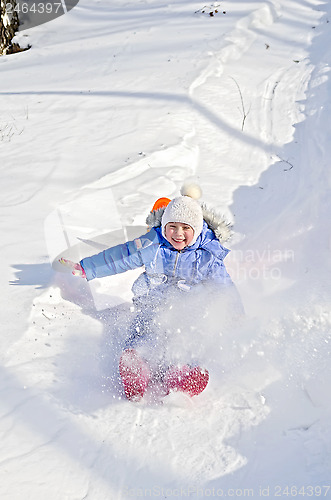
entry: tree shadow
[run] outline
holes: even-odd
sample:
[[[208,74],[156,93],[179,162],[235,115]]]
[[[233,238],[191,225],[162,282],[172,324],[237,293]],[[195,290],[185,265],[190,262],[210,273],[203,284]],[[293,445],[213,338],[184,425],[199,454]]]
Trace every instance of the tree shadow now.
[[[253,146],[260,149],[270,148],[270,145],[259,139],[233,127],[227,123],[209,107],[190,96],[183,94],[178,94],[162,92],[122,91],[59,91],[42,91],[4,92],[0,92],[0,95],[50,95],[59,96],[82,97],[92,98],[105,97],[109,98],[113,97],[121,99],[139,99],[153,101],[169,101],[175,103],[181,103],[190,107],[195,110],[212,124],[222,130],[229,135],[236,138],[239,141]]]

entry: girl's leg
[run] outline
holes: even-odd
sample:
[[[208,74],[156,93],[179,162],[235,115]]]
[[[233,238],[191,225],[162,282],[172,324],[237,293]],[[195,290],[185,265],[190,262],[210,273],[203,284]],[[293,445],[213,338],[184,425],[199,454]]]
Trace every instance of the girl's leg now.
[[[138,400],[142,398],[150,381],[151,376],[151,372],[147,364],[142,357],[141,358],[135,349],[129,348],[124,351],[120,359],[119,366],[120,375],[122,380],[126,397],[130,400]]]
[[[169,368],[164,377],[164,383],[169,391],[181,391],[187,393],[191,396],[199,395],[206,387],[208,383],[209,379],[209,375],[208,370],[200,368],[199,366],[191,367],[188,364],[183,366],[173,366]]]

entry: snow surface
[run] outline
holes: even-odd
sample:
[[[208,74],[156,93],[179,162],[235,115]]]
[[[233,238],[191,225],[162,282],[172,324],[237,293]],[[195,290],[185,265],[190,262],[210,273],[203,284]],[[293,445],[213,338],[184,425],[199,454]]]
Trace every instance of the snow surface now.
[[[331,43],[330,4],[315,0],[225,1],[204,7],[203,2],[178,0],[168,3],[152,0],[80,0],[79,5],[63,17],[17,35],[19,42],[33,44],[29,51],[0,58],[1,256],[1,298],[0,498],[15,500],[92,500],[140,498],[269,497],[331,497],[331,377],[330,348],[331,344],[330,229],[331,84],[330,79]],[[184,179],[197,178],[203,190],[203,200],[235,223],[226,264],[241,295],[247,313],[243,322],[211,340],[207,330],[200,336],[220,361],[205,392],[191,400],[179,394],[169,395],[160,406],[152,402],[130,403],[112,380],[119,351],[116,335],[122,334],[129,306],[131,273],[89,284],[50,265],[57,254],[83,251],[82,240],[99,244],[98,236],[127,227],[142,225],[157,196],[176,196]],[[221,317],[215,312],[212,325],[217,328]]]

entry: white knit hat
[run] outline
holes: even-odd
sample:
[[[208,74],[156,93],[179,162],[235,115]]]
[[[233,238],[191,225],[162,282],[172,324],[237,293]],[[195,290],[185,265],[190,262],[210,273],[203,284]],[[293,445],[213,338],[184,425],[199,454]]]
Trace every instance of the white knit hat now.
[[[165,238],[165,227],[168,222],[177,222],[190,225],[194,231],[193,239],[189,246],[193,245],[195,243],[203,228],[203,217],[201,205],[196,200],[189,196],[185,195],[174,198],[167,206],[162,217],[162,233]]]

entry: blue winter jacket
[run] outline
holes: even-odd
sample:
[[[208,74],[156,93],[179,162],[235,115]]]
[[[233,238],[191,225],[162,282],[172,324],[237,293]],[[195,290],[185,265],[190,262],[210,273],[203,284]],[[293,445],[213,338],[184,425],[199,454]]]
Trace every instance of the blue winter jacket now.
[[[96,255],[82,259],[80,262],[86,274],[87,280],[113,275],[145,266],[145,270],[134,283],[132,290],[135,296],[146,295],[164,288],[165,284],[176,284],[181,288],[188,289],[193,285],[206,282],[211,282],[221,285],[233,284],[227,272],[223,260],[230,251],[221,245],[214,232],[204,222],[202,231],[194,244],[178,252],[162,235],[161,227],[154,227],[144,235],[131,241],[109,248]]]

